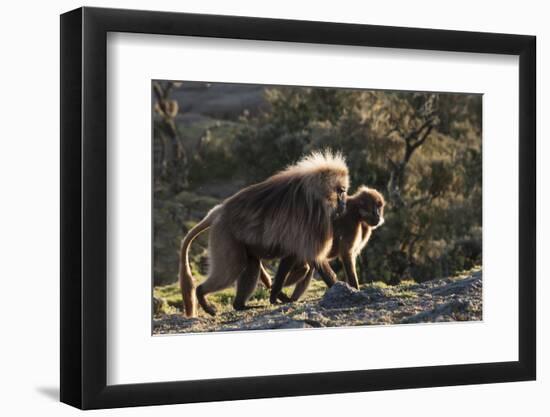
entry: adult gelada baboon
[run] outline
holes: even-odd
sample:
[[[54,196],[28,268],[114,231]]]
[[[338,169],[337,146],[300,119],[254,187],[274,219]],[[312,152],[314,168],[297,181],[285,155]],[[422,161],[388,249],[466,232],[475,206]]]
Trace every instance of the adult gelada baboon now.
[[[246,187],[210,211],[204,219],[188,232],[181,245],[179,278],[184,304],[185,314],[190,317],[196,316],[196,299],[207,313],[214,315],[217,311],[206,299],[206,294],[224,289],[237,282],[237,289],[233,307],[238,310],[244,309],[258,282],[262,259],[285,258],[287,263],[281,262],[273,283],[270,300],[274,303],[279,295],[288,267],[292,268],[298,263],[315,265],[323,261],[331,249],[333,234],[332,224],[334,217],[345,209],[346,192],[349,185],[348,169],[342,156],[326,151],[313,153],[262,182]],[[210,227],[209,244],[210,269],[206,280],[195,289],[188,258],[189,247],[194,237]]]
[[[326,275],[336,276],[328,261],[337,258],[343,263],[347,283],[354,288],[359,288],[359,283],[355,266],[357,257],[367,244],[373,231],[384,223],[384,213],[385,201],[382,195],[374,189],[364,186],[360,186],[355,194],[347,197],[345,213],[334,219],[333,226],[334,237],[331,249],[325,260],[318,263],[317,268],[320,275],[327,281]],[[305,263],[292,269],[284,282],[284,286],[296,285],[292,295],[288,300],[296,301],[301,297],[310,284],[314,268]],[[262,281],[269,280],[269,276],[262,276]],[[266,274],[262,268],[262,275]]]

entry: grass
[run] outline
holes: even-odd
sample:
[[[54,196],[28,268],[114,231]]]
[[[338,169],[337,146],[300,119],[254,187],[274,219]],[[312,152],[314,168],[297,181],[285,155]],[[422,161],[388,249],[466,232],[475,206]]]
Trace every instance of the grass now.
[[[163,301],[163,302],[158,314],[175,314],[181,312],[182,304],[182,298],[180,289],[178,283],[174,283],[167,285],[154,287],[153,292],[154,297]],[[235,289],[233,287],[208,295],[209,301],[216,307],[219,312],[229,312],[233,311],[232,303],[235,297]],[[323,281],[314,279],[300,301],[303,302],[318,300],[322,298],[327,288]],[[390,295],[401,296],[407,298],[411,298],[416,295],[405,288],[398,290],[382,282],[367,283],[360,288],[379,288],[385,291],[392,291]],[[269,301],[270,290],[259,284],[252,296],[250,300],[250,305],[270,306]],[[301,314],[305,308],[298,303],[294,303],[293,314]],[[198,282],[202,282],[205,278],[195,270],[194,274]],[[287,295],[291,295],[294,287],[288,287],[283,290]],[[199,315],[205,314],[199,308]]]
[[[178,283],[174,283],[167,285],[154,287],[153,292],[154,297],[163,301],[159,314],[173,314],[181,312],[182,302],[181,292]],[[220,312],[233,311],[232,304],[235,297],[235,288],[229,288],[209,295],[208,299]],[[303,301],[313,300],[321,298],[326,290],[326,286],[321,280],[313,280],[309,288],[306,293],[302,298]],[[256,305],[269,306],[269,300],[270,290],[259,284],[252,296],[250,300],[250,305]],[[290,296],[292,288],[286,288],[285,291]],[[201,275],[196,274],[196,278]],[[202,275],[200,281],[204,279]]]
[[[162,304],[158,314],[175,314],[181,311],[182,303],[182,298],[178,283],[174,283],[167,285],[154,287],[153,293],[155,298],[162,300]],[[365,289],[370,288],[382,290],[386,296],[407,299],[413,299],[419,297],[412,287],[418,284],[412,280],[403,280],[399,285],[393,286],[387,284],[381,281],[377,281],[370,283],[361,285],[361,289]],[[211,303],[215,305],[219,312],[233,312],[232,304],[235,297],[235,290],[233,287],[209,295],[208,298]],[[300,301],[305,302],[315,300],[319,300],[324,294],[327,288],[323,281],[314,279]],[[269,307],[269,297],[270,291],[260,283],[252,296],[250,302],[251,305]],[[300,303],[295,303],[293,309],[293,314],[299,314],[304,310]],[[456,275],[460,277],[466,276],[480,269],[480,266]],[[206,278],[194,269],[194,275],[198,282],[202,282]],[[291,294],[293,288],[284,288],[287,295]],[[205,314],[200,308],[198,314]]]
[[[390,290],[390,292],[388,295],[394,296],[396,297],[410,299],[419,297],[418,296],[418,294],[412,291],[402,290]]]

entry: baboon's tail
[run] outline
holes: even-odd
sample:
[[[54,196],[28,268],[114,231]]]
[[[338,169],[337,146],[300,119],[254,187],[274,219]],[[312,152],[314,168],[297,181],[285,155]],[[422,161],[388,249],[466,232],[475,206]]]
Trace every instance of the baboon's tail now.
[[[195,290],[195,286],[189,262],[189,248],[193,240],[201,233],[211,227],[212,223],[218,218],[221,206],[220,204],[208,212],[205,218],[193,227],[187,234],[181,242],[180,252],[179,273],[178,277],[183,301],[184,312],[187,317],[196,317],[197,313],[197,303]]]

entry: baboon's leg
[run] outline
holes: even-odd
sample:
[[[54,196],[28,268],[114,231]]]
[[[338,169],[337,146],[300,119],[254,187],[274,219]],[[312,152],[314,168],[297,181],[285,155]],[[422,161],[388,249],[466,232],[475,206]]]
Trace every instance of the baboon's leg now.
[[[234,239],[227,229],[215,223],[211,230],[209,238],[209,247],[210,269],[208,277],[196,290],[197,299],[202,308],[210,315],[216,315],[216,309],[206,300],[206,295],[210,293],[222,290],[232,285],[239,277],[244,268],[246,268],[248,257],[246,251],[246,247]]]
[[[354,288],[359,289],[359,285],[358,280],[355,264],[355,257],[350,254],[343,254],[341,258],[344,268],[347,279],[348,284]]]
[[[276,274],[274,280],[271,290],[270,299],[270,303],[275,304],[279,296],[285,283],[286,278],[289,272],[294,266],[296,262],[295,258],[293,256],[289,256],[282,259],[281,260]]]
[[[246,303],[256,288],[258,281],[260,270],[260,259],[253,257],[248,257],[247,265],[240,275],[237,282],[237,291],[233,306],[235,310],[242,310],[246,309]]]
[[[296,284],[304,278],[310,269],[309,265],[306,263],[302,265],[294,267],[290,272],[286,278],[284,286],[291,286]]]
[[[320,276],[329,288],[337,281],[337,277],[332,268],[327,260],[326,260],[317,264],[317,266],[316,266]]]
[[[270,289],[272,285],[271,277],[269,275],[262,263],[260,261],[260,278],[264,286],[268,289]]]
[[[207,301],[206,297],[205,297],[207,293],[204,289],[203,285],[202,284],[197,287],[196,292],[196,296],[199,303],[205,312],[213,316],[215,316],[217,312],[217,309],[211,304]]]
[[[307,289],[308,288],[312,278],[314,272],[314,268],[309,268],[302,280],[297,283],[294,290],[292,295],[291,298],[292,301],[298,301]]]
[[[294,285],[296,284],[305,278],[305,276],[310,269],[309,265],[306,263],[301,266],[297,266],[292,269],[289,273],[285,281],[284,285],[285,287]],[[292,297],[288,297],[285,293],[281,291],[278,296],[279,300],[284,303],[289,303],[293,301]]]

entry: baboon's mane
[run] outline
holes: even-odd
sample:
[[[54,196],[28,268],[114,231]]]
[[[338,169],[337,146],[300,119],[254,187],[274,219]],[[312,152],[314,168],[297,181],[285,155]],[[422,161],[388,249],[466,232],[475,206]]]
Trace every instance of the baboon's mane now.
[[[332,233],[331,209],[322,198],[324,192],[322,188],[326,181],[347,177],[347,167],[342,157],[338,155],[334,156],[329,152],[310,154],[296,164],[291,166],[260,183],[249,186],[228,199],[224,204],[224,213],[235,236],[250,245],[264,247],[268,245],[276,252],[292,254],[304,260],[312,261],[329,250]]]
[[[321,171],[328,171],[344,175],[348,175],[348,168],[346,164],[345,159],[341,153],[333,153],[329,150],[322,151],[315,151],[307,155],[296,163],[287,167],[276,175],[305,175],[315,173]]]

